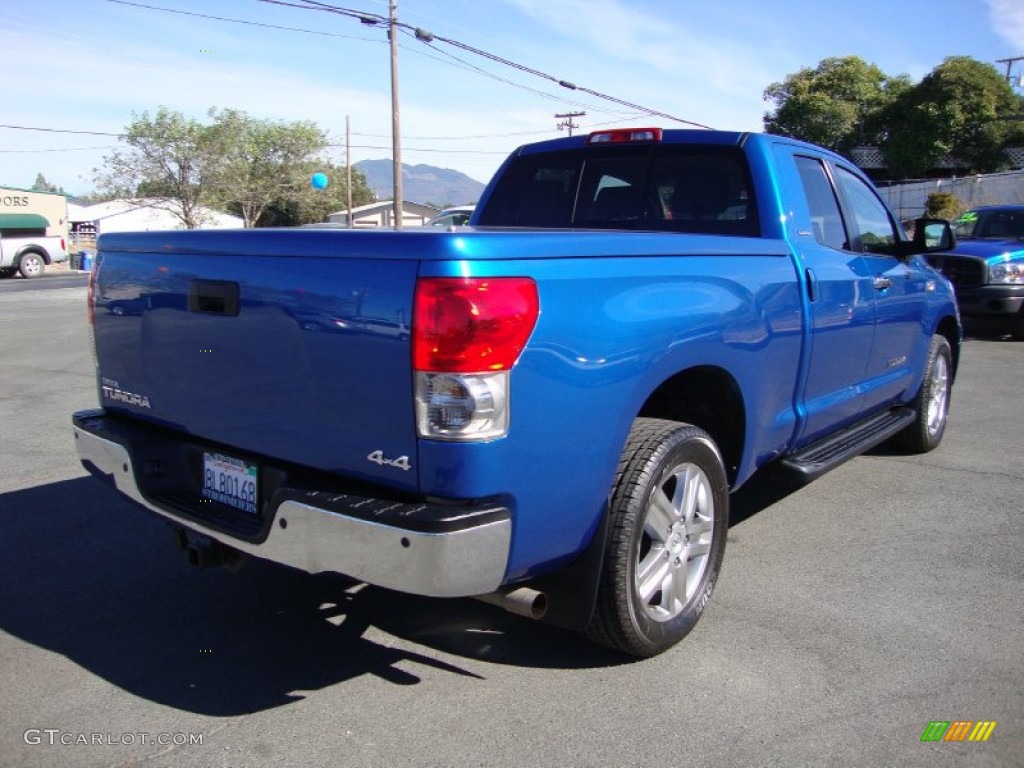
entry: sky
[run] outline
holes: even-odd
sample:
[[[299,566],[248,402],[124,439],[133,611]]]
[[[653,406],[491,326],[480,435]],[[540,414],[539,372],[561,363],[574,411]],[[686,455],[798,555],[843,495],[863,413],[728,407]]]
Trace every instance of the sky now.
[[[5,2],[0,3],[0,185],[29,188],[39,173],[71,194],[92,191],[94,172],[119,145],[117,137],[136,115],[165,107],[204,122],[210,107],[241,109],[253,117],[281,121],[312,120],[330,135],[330,160],[345,163],[345,123],[349,117],[351,161],[391,157],[391,69],[386,30],[338,14],[254,0],[40,0]],[[988,63],[1024,55],[1024,0],[768,0],[396,0],[399,21],[547,75],[679,119],[728,130],[762,130],[765,87],[825,58],[857,55],[891,75],[906,74],[918,81],[950,55],[966,55]],[[577,133],[613,126],[686,127],[682,123],[619,105],[436,40],[430,45],[402,33],[398,66],[403,162],[453,168],[485,183],[508,153],[521,144],[559,136],[557,113],[579,112]],[[388,0],[337,0],[334,5],[387,17]],[[1013,73],[1024,75],[1023,61],[1014,64]],[[301,7],[308,0],[281,0]]]

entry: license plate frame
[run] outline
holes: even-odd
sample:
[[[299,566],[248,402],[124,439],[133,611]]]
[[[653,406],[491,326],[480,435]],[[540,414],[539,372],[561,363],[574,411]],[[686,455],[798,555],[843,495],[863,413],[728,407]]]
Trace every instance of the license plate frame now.
[[[220,452],[204,451],[200,495],[203,502],[215,502],[247,514],[258,515],[260,507],[259,490],[259,468],[257,464]]]

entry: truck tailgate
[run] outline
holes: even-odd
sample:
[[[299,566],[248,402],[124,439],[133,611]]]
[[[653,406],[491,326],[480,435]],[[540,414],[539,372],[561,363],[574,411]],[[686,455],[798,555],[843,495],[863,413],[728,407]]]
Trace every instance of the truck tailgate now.
[[[232,449],[367,480],[386,480],[390,485],[415,490],[416,441],[409,330],[417,267],[415,259],[343,257],[309,241],[308,251],[261,257],[246,249],[245,232],[232,237],[191,239],[170,234],[157,253],[156,238],[144,239],[145,248],[134,247],[130,237],[101,239],[94,294],[94,320],[101,405],[110,411],[126,413],[223,446],[228,455]],[[216,251],[196,246],[213,241]]]

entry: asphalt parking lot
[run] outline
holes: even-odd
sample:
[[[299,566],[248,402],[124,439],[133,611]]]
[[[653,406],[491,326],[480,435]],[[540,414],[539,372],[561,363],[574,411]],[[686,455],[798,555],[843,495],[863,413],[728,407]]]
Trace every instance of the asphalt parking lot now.
[[[966,341],[945,442],[932,454],[907,458],[880,451],[854,460],[807,487],[793,490],[761,477],[736,497],[721,581],[706,615],[689,639],[660,658],[631,661],[477,602],[411,598],[335,577],[312,577],[253,561],[237,574],[190,569],[161,524],[116,500],[80,468],[73,453],[69,414],[96,403],[82,287],[13,291],[0,284],[0,675],[0,766],[652,766],[1024,766],[1024,343],[985,338]],[[985,743],[920,741],[931,721],[995,721]]]

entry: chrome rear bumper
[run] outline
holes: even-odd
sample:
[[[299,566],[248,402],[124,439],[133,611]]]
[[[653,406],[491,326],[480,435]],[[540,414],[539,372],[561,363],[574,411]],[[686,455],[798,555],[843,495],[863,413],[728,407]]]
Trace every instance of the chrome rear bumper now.
[[[508,511],[500,506],[466,507],[392,502],[335,492],[282,488],[263,504],[266,523],[260,536],[240,537],[203,521],[198,510],[175,509],[143,492],[131,448],[140,430],[153,429],[130,426],[131,436],[117,436],[117,421],[107,419],[101,410],[74,414],[74,434],[78,456],[87,470],[109,482],[128,499],[181,527],[209,537],[246,554],[291,566],[312,573],[327,571],[338,572],[375,585],[413,594],[440,597],[459,597],[493,592],[503,584],[511,537],[511,523]],[[367,507],[377,519],[367,519]]]

